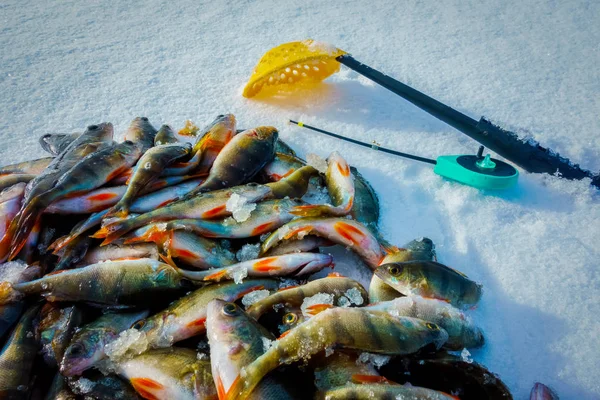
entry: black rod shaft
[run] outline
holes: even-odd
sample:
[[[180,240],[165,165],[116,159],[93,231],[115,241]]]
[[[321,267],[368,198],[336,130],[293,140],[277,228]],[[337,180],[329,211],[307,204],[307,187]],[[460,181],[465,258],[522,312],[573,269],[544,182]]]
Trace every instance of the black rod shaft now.
[[[529,143],[522,140],[514,133],[501,128],[482,117],[479,122],[444,104],[358,61],[346,53],[336,58],[337,61],[391,91],[475,140],[490,150],[511,161],[529,172],[554,174],[558,173],[562,177],[569,179],[578,179],[591,178],[594,186],[600,188],[600,174],[595,174],[571,162],[557,153],[536,143]]]
[[[337,61],[368,78],[410,102],[439,119],[445,122],[460,131],[470,136],[479,133],[477,126],[477,121],[442,103],[381,72],[374,69],[358,61],[349,55],[345,54],[336,58]]]
[[[289,122],[293,123],[297,125],[329,136],[349,142],[365,147],[375,150],[398,156],[406,158],[435,165],[437,164],[436,160],[431,159],[417,156],[381,147],[377,145],[365,143],[354,139],[343,136],[327,131],[296,121],[290,119]]]

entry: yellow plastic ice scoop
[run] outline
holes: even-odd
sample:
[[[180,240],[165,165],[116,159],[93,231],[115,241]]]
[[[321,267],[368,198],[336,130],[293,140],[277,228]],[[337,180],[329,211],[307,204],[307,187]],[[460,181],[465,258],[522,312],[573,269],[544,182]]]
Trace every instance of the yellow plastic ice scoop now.
[[[530,172],[554,174],[558,171],[562,177],[569,179],[591,178],[593,185],[600,188],[600,174],[595,174],[572,163],[552,150],[519,138],[515,133],[503,129],[483,117],[478,121],[398,81],[391,77],[360,62],[344,51],[330,45],[312,40],[286,43],[269,50],[260,60],[243,92],[244,97],[253,97],[262,90],[272,93],[290,90],[300,87],[305,87],[323,80],[340,69],[340,63],[389,90],[482,144],[486,147]]]
[[[286,90],[286,86],[291,85],[295,88],[312,83],[322,81],[340,69],[340,64],[335,58],[347,53],[344,51],[324,43],[311,40],[285,43],[270,50],[261,58],[243,92],[243,96],[249,98],[254,96],[264,88],[275,87]]]

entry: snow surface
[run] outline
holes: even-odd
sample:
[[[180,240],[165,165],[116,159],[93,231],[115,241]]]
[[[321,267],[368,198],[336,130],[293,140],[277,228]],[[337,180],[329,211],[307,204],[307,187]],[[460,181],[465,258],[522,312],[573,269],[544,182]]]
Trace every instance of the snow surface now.
[[[478,144],[346,68],[313,91],[274,99],[246,100],[239,94],[263,52],[281,43],[309,38],[335,44],[361,60],[476,118],[482,115],[532,138],[591,169],[600,170],[600,50],[600,2],[539,0],[517,1],[358,1],[246,2],[160,1],[32,2],[5,0],[0,5],[0,153],[3,164],[45,156],[36,140],[44,133],[80,131],[92,122],[111,121],[121,135],[133,117],[147,115],[156,127],[169,122],[177,131],[190,118],[200,127],[221,113],[234,112],[242,128],[264,125],[278,126],[282,138],[303,156],[312,152],[324,157],[336,149],[369,180],[382,199],[381,232],[397,246],[422,235],[434,239],[440,261],[457,268],[484,285],[484,296],[473,317],[486,333],[486,345],[472,356],[500,375],[518,398],[525,398],[536,380],[551,386],[565,399],[599,398],[598,362],[600,358],[600,275],[598,271],[600,224],[599,194],[585,182],[569,182],[546,176],[522,174],[518,186],[504,193],[487,193],[447,181],[433,174],[430,167],[343,143],[284,123],[288,118],[425,157],[475,152]]]

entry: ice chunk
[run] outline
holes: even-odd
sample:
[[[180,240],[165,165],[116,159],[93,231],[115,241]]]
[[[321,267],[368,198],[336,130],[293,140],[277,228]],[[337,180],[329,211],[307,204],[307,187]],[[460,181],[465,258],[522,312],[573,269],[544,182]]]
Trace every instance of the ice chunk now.
[[[148,341],[145,333],[141,332],[136,329],[131,328],[120,333],[119,337],[115,340],[105,345],[104,349],[106,354],[114,363],[124,358],[125,355],[137,355],[147,350],[148,346]]]
[[[347,297],[351,304],[353,304],[359,306],[363,304],[364,300],[360,291],[356,288],[349,288],[345,293],[345,297]]]
[[[391,358],[390,356],[364,352],[359,355],[359,356],[356,362],[358,364],[365,364],[369,363],[378,368],[388,363]]]
[[[320,172],[322,173],[326,173],[327,169],[327,164],[326,160],[321,157],[320,156],[313,153],[309,153],[306,158],[307,160],[308,165],[312,166]]]
[[[234,280],[235,283],[238,284],[242,283],[244,278],[246,278],[248,274],[247,269],[245,266],[241,265],[231,268],[228,272],[228,277]]]
[[[82,395],[91,392],[95,384],[94,382],[88,379],[81,377],[81,378],[73,382],[72,381],[71,387],[75,394]]]
[[[304,316],[309,318],[315,315],[315,311],[316,311],[314,306],[319,305],[333,305],[334,298],[334,294],[324,293],[319,293],[313,296],[305,298],[301,306],[301,311]]]
[[[310,204],[330,204],[331,200],[328,192],[326,187],[321,186],[311,183],[309,185],[307,190],[305,194],[302,198],[302,200]]]
[[[233,218],[238,222],[244,222],[250,217],[251,213],[256,207],[256,203],[249,203],[247,198],[236,193],[233,193],[226,203],[226,210],[231,212]]]
[[[19,280],[22,273],[28,265],[22,261],[18,260],[14,261],[10,261],[0,265],[0,282],[5,282],[15,283]]]
[[[471,356],[471,354],[465,347],[461,352],[460,357],[461,355],[461,358],[464,362],[471,363],[473,362],[473,359],[469,356]]]
[[[326,347],[325,350],[325,356],[328,357],[334,353],[334,348],[332,347]]]
[[[251,260],[258,258],[260,251],[260,244],[245,244],[236,254],[236,258],[241,262]]]
[[[337,303],[339,307],[350,307],[351,303],[349,299],[345,296],[344,297],[343,295],[338,298],[338,303]]]
[[[269,296],[270,292],[267,290],[256,290],[254,291],[249,293],[245,295],[242,299],[242,303],[246,308],[259,301]]]
[[[265,352],[270,349],[273,345],[275,341],[273,341],[265,337],[262,337],[263,348]]]

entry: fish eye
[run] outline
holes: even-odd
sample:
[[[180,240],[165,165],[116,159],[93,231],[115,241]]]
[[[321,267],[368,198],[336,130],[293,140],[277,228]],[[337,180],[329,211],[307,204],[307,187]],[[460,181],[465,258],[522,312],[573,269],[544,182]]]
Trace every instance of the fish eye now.
[[[91,125],[86,128],[91,131],[99,129],[99,126],[97,125]]]
[[[69,353],[73,356],[77,356],[82,355],[85,351],[85,349],[81,344],[77,343],[72,346],[71,347]]]
[[[437,325],[429,323],[426,323],[426,326],[428,329],[436,331],[440,329],[439,328]]]
[[[227,303],[227,304],[223,306],[222,312],[226,315],[229,316],[233,316],[237,314],[238,308],[234,303]]]
[[[297,315],[294,313],[291,312],[284,315],[282,320],[284,324],[290,325],[295,323],[298,319]]]
[[[148,118],[146,117],[141,117],[140,120],[146,122],[148,122]]]
[[[146,324],[146,320],[142,319],[142,320],[135,322],[132,326],[132,328],[138,330],[143,328]]]
[[[217,116],[217,119],[223,118],[225,115],[221,114]]]
[[[399,274],[400,273],[400,269],[396,266],[390,266],[388,270],[391,275],[395,276]]]

